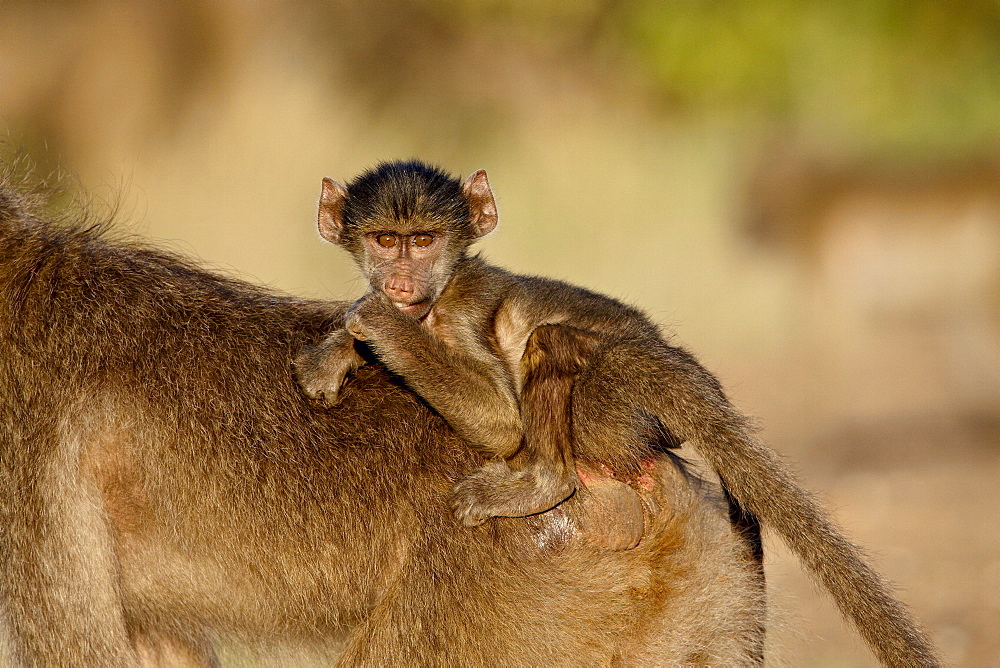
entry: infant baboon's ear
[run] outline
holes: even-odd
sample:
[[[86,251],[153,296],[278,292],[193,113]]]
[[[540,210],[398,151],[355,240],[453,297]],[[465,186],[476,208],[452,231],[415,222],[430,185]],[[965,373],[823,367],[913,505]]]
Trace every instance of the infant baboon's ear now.
[[[344,243],[343,214],[348,195],[345,187],[339,183],[329,178],[323,178],[321,195],[318,212],[318,229],[321,236],[326,240],[335,244]]]
[[[461,188],[470,208],[472,228],[475,239],[484,236],[492,231],[498,223],[498,214],[493,194],[490,187],[485,170],[478,170],[468,177]]]

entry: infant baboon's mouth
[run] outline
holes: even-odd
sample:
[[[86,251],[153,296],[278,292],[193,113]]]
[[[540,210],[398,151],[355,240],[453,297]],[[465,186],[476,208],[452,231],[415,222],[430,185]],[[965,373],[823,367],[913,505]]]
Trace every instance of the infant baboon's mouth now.
[[[428,309],[427,299],[408,304],[400,302],[394,302],[394,305],[400,310],[409,315],[418,316],[422,314]]]

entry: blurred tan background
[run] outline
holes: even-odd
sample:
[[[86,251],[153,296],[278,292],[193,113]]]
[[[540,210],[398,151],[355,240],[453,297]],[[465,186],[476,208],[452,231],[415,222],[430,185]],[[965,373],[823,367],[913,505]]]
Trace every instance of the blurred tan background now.
[[[420,157],[462,174],[486,167],[498,197],[502,227],[481,245],[490,258],[515,270],[564,278],[641,305],[720,376],[739,405],[759,417],[770,442],[793,458],[810,486],[821,490],[851,534],[867,546],[958,667],[1000,665],[1000,3],[981,1],[878,0],[814,3],[719,0],[635,1],[560,0],[541,3],[458,0],[305,1],[47,2],[7,0],[0,5],[0,130],[4,155],[28,154],[43,174],[57,168],[100,206],[113,206],[132,230],[221,269],[298,294],[350,299],[362,288],[345,253],[320,242],[313,226],[321,176],[345,180],[381,159]],[[776,621],[770,653],[773,665],[868,666],[874,661],[776,542],[770,541],[768,568]]]

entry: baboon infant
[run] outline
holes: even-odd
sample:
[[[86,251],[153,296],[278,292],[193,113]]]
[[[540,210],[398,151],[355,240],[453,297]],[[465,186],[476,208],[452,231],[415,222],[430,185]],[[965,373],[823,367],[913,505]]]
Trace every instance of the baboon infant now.
[[[487,462],[453,489],[452,508],[463,524],[476,525],[493,516],[525,516],[548,510],[568,498],[581,485],[579,472],[598,471],[611,478],[636,484],[655,446],[689,441],[702,454],[738,505],[775,529],[831,593],[843,613],[854,622],[882,661],[892,665],[935,665],[934,651],[907,611],[855,546],[845,539],[775,453],[757,439],[746,418],[729,404],[717,380],[686,351],[668,344],[655,326],[640,312],[613,299],[559,281],[513,274],[467,253],[470,243],[494,230],[499,217],[485,171],[477,171],[463,183],[439,169],[416,161],[383,163],[344,186],[324,178],[317,222],[322,237],[350,251],[369,283],[369,291],[352,305],[341,328],[295,359],[296,376],[306,395],[336,403],[345,376],[365,362],[354,343],[358,340],[445,419]],[[519,397],[523,382],[522,356],[531,333],[549,324],[592,339],[572,386],[570,439],[553,439],[533,430],[533,420],[523,420]],[[610,508],[627,485],[605,490]]]
[[[540,513],[561,503],[576,491],[579,483],[572,448],[526,432],[519,397],[524,379],[521,362],[529,335],[543,325],[563,324],[585,332],[601,347],[617,340],[659,340],[657,329],[638,312],[611,299],[560,282],[513,275],[466,253],[471,242],[493,231],[499,218],[485,171],[477,171],[462,185],[437,169],[413,162],[385,164],[355,180],[348,189],[325,178],[320,205],[319,230],[323,237],[348,249],[369,281],[369,290],[348,312],[344,330],[334,331],[321,345],[300,355],[296,361],[297,378],[308,396],[335,403],[345,376],[365,362],[355,348],[355,340],[365,341],[375,355],[433,407],[467,441],[489,460],[479,471],[457,485],[451,502],[461,522],[473,527],[494,516],[518,517]],[[636,471],[637,458],[615,473],[627,477]]]

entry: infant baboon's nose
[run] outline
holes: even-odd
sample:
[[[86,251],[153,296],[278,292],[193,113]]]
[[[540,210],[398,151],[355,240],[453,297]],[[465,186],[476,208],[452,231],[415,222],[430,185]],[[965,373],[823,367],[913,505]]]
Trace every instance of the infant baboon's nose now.
[[[391,277],[386,282],[384,286],[384,290],[388,297],[394,301],[407,301],[412,297],[414,290],[413,282],[409,278],[395,277]]]

